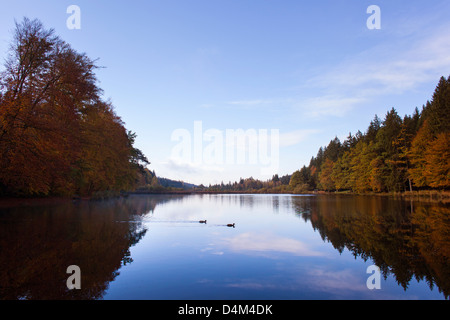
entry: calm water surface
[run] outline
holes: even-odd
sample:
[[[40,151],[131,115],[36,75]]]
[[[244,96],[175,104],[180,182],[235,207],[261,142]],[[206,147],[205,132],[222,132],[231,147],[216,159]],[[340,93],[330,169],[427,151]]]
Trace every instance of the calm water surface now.
[[[231,195],[135,195],[125,198],[94,202],[75,202],[7,207],[0,207],[0,299],[284,299],[446,299],[450,291],[450,210],[448,206],[389,199],[384,197],[352,196]],[[66,268],[75,264],[81,269],[81,290],[68,290]],[[373,274],[366,272],[373,264],[381,269],[380,289],[368,290],[367,281]],[[202,225],[198,220],[208,220]],[[234,222],[236,227],[227,227]]]

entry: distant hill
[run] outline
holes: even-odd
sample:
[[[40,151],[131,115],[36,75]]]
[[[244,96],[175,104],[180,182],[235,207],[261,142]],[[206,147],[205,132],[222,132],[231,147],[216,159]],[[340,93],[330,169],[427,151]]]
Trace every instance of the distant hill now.
[[[191,189],[197,187],[196,185],[188,183],[181,181],[177,181],[165,178],[158,177],[159,184],[163,187],[166,188],[172,187],[170,188],[180,188],[186,190]]]
[[[181,181],[177,181],[157,176],[154,170],[152,171],[146,168],[142,170],[141,169],[140,173],[137,184],[138,184],[137,190],[144,191],[151,191],[160,192],[170,188],[175,189],[190,190],[198,186],[188,183]]]

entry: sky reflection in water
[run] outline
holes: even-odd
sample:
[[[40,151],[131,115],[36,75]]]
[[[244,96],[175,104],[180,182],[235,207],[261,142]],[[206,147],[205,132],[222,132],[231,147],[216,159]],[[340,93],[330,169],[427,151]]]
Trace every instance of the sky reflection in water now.
[[[397,278],[388,265],[382,266],[388,278],[382,278],[381,290],[369,290],[365,284],[369,276],[366,272],[368,266],[375,264],[370,253],[363,250],[369,244],[361,243],[353,245],[352,230],[341,230],[352,224],[337,225],[356,214],[370,219],[379,214],[389,222],[407,214],[408,207],[406,202],[376,198],[334,197],[330,198],[310,196],[271,195],[199,195],[180,198],[157,205],[154,211],[143,217],[144,225],[148,230],[145,237],[131,249],[132,263],[119,269],[120,275],[110,284],[104,299],[441,299],[445,296],[435,287],[432,291],[424,280],[417,282],[414,277],[407,282],[408,290],[397,284]],[[237,223],[235,228],[225,227],[229,223]],[[354,223],[366,223],[364,219],[357,219]],[[377,228],[391,228],[380,223]],[[205,218],[208,224],[198,224]],[[386,241],[381,238],[374,241]]]
[[[443,299],[449,294],[450,280],[449,207],[444,205],[408,202],[385,197],[355,196],[225,195],[132,195],[126,198],[95,202],[83,201],[0,206],[0,299],[264,299]],[[78,265],[81,271],[81,290],[68,290],[66,269],[71,265]],[[381,290],[367,289],[367,268],[374,264],[381,269]],[[235,222],[235,228],[226,226]],[[206,225],[198,222],[207,219]]]

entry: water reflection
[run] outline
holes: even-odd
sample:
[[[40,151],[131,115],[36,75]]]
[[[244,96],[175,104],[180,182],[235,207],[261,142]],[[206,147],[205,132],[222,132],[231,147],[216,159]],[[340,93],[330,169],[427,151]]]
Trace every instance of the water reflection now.
[[[386,277],[393,276],[401,287],[407,289],[413,279],[425,282],[448,298],[450,286],[450,208],[443,205],[407,202],[380,197],[334,196],[245,195],[147,196],[143,195],[100,202],[72,202],[49,205],[0,207],[0,299],[98,299],[105,298],[172,299],[176,298],[205,299],[253,298],[272,299],[354,297],[368,294],[364,269],[362,276],[354,272],[364,265],[361,260],[374,262]],[[82,290],[68,290],[66,268],[70,265],[77,265],[81,268]],[[352,267],[353,260],[347,249],[362,263]],[[226,228],[226,223],[235,223],[237,228]],[[207,225],[197,222],[207,218]],[[338,252],[350,259],[342,259]]]
[[[174,199],[165,197],[145,197],[135,196],[128,199],[119,199],[97,202],[68,202],[50,205],[0,207],[0,264],[2,269],[0,273],[0,299],[97,299],[102,297],[110,282],[117,278],[119,268],[132,262],[130,247],[136,244],[148,232],[140,220],[142,215],[153,212],[156,205]],[[82,290],[68,290],[66,284],[69,275],[65,271],[69,265],[77,265],[81,268]]]
[[[450,292],[450,208],[441,205],[398,201],[382,197],[328,196],[319,196],[307,198],[293,198],[293,205],[297,214],[306,221],[309,221],[314,229],[319,231],[323,240],[331,243],[335,249],[341,252],[346,248],[355,256],[365,260],[372,259],[381,270],[384,276],[393,275],[398,283],[406,290],[414,277],[418,281],[425,281],[431,289],[436,286],[447,299]]]
[[[233,251],[254,254],[273,258],[278,253],[288,253],[297,256],[322,256],[323,254],[312,249],[306,243],[290,238],[278,236],[270,232],[259,233],[251,232],[242,233],[232,238],[225,239],[225,245]]]
[[[253,195],[247,194],[222,194],[218,195],[212,194],[206,194],[204,195],[197,195],[197,197],[216,204],[222,206],[226,205],[229,206],[237,206],[237,205],[241,208],[247,208],[254,209],[272,207],[274,212],[278,212],[278,208],[286,208],[290,207],[291,201],[291,195],[282,195],[276,194],[272,195],[264,194],[257,194]],[[299,197],[304,197],[302,196],[296,196]]]

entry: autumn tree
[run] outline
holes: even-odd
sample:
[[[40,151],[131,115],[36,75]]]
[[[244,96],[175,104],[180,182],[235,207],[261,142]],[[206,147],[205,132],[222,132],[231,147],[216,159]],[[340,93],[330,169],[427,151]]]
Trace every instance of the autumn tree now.
[[[396,110],[393,107],[386,115],[385,119],[377,135],[376,142],[376,152],[379,154],[384,165],[383,168],[380,168],[382,173],[383,183],[387,191],[403,191],[405,179],[403,170],[399,168],[398,162],[396,161],[399,151],[396,145],[396,142],[400,134],[402,126],[402,120],[399,116]]]
[[[66,170],[70,165],[71,160],[76,153],[77,138],[70,131],[76,128],[76,111],[70,106],[61,104],[61,95],[57,93],[64,87],[65,78],[70,77],[59,66],[68,67],[66,59],[69,49],[62,41],[55,36],[53,30],[45,30],[40,22],[36,20],[25,19],[21,24],[16,24],[16,29],[8,58],[5,64],[5,69],[1,76],[2,90],[0,121],[1,129],[0,138],[1,166],[0,181],[3,191],[11,191],[20,194],[48,194],[52,188],[59,189],[64,183]]]
[[[337,160],[334,164],[333,169],[331,174],[331,178],[333,181],[337,190],[347,190],[351,189],[348,177],[350,172],[350,152],[348,151],[342,154]]]
[[[322,190],[329,191],[335,190],[335,184],[332,178],[332,174],[334,165],[333,161],[327,158],[323,164],[322,165],[321,170],[319,176],[319,185]]]
[[[450,131],[445,133],[439,133],[434,141],[430,143],[429,147],[425,154],[426,164],[424,174],[427,180],[430,187],[435,188],[445,188],[450,186]]]
[[[372,174],[372,162],[376,155],[374,151],[373,144],[368,144],[361,140],[352,150],[350,154],[350,173],[348,177],[350,185],[353,191],[358,192],[366,192],[371,190]]]
[[[118,190],[131,188],[136,175],[135,157],[141,157],[133,146],[134,140],[129,136],[120,118],[115,114],[111,105],[100,98],[101,90],[97,85],[97,80],[94,72],[97,67],[94,62],[85,55],[77,52],[50,30],[45,29],[40,21],[25,18],[21,23],[17,23],[4,70],[1,75],[0,108],[0,190],[2,194],[25,195],[39,195],[80,193],[89,195],[98,190]]]

